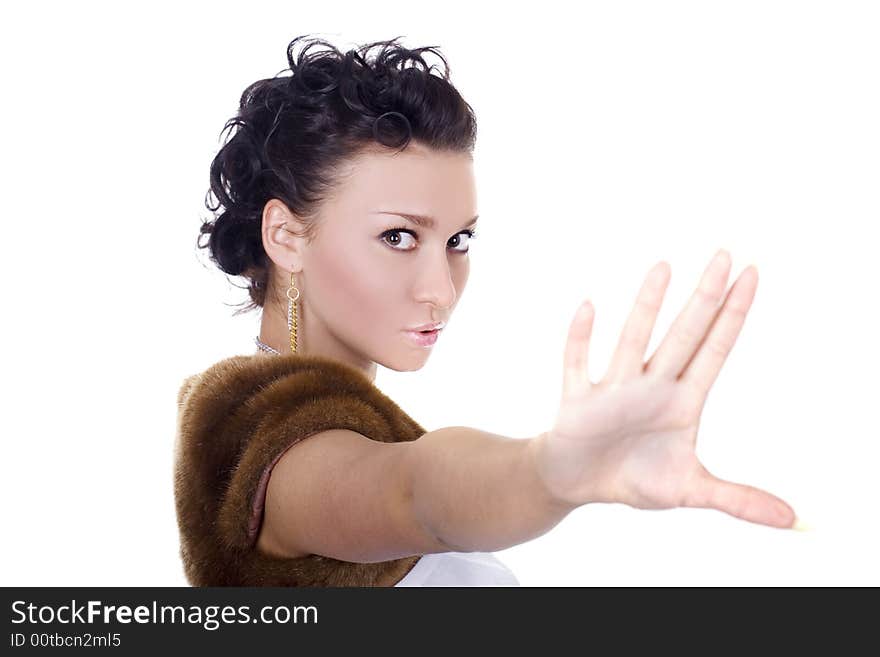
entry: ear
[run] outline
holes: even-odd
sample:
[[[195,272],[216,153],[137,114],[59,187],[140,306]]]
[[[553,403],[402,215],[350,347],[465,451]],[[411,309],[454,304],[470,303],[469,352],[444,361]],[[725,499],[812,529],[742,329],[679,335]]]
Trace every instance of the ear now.
[[[290,272],[300,272],[303,267],[303,257],[306,244],[305,230],[306,226],[281,200],[274,198],[266,202],[263,210],[261,231],[263,247],[268,257],[276,266],[279,271]]]

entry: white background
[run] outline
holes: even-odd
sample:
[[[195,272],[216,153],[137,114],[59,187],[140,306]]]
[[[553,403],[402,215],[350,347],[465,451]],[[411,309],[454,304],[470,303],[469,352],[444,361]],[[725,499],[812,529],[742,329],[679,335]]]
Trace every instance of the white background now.
[[[230,285],[195,248],[211,159],[245,85],[284,69],[286,43],[299,34],[322,36],[342,47],[401,35],[408,47],[437,45],[450,62],[453,82],[477,111],[480,236],[472,243],[470,283],[453,320],[421,372],[396,373],[380,367],[376,384],[427,429],[464,424],[521,439],[548,429],[558,405],[564,339],[575,308],[586,297],[596,305],[590,376],[601,379],[640,283],[651,265],[663,259],[673,266],[670,286],[648,353],[656,348],[718,247],[733,254],[732,281],[749,263],[757,265],[760,281],[751,314],[704,410],[697,454],[717,476],[763,487],[788,501],[813,530],[801,533],[758,526],[709,510],[640,511],[619,505],[587,505],[539,539],[497,553],[525,585],[878,585],[878,310],[877,224],[880,217],[880,18],[876,2],[543,2],[489,11],[477,3],[149,3],[20,3],[4,7],[2,19],[2,252],[5,273],[2,468],[3,540],[0,581],[4,585],[184,585],[171,485],[177,388],[184,377],[230,355],[252,352],[258,316],[230,314],[247,293]]]

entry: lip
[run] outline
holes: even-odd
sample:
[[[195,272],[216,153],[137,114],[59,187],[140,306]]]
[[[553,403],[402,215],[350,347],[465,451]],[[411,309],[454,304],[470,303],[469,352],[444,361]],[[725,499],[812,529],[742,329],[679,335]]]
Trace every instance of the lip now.
[[[440,329],[445,328],[445,322],[435,322],[424,324],[407,330],[416,332],[421,331]]]
[[[432,347],[437,340],[442,329],[438,329],[429,332],[423,333],[417,331],[407,330],[403,332],[416,344],[421,347]]]

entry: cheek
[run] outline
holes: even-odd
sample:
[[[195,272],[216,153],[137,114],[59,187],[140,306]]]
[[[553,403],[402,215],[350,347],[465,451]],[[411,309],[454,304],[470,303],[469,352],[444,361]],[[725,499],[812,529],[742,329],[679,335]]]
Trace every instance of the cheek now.
[[[470,268],[470,260],[468,256],[466,256],[459,258],[459,264],[458,264],[452,268],[452,275],[457,295],[457,299],[460,299],[468,281]]]
[[[312,302],[314,306],[321,309],[321,313],[325,318],[351,325],[364,326],[375,323],[379,317],[388,317],[397,294],[394,288],[398,276],[382,267],[382,260],[369,252],[369,248],[336,249],[333,253],[320,253],[314,261],[317,267],[312,266],[309,282],[310,294],[316,295]]]

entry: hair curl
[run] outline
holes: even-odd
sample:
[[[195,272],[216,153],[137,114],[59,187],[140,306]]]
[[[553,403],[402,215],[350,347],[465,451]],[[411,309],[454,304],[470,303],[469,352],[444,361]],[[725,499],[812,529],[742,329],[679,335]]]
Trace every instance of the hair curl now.
[[[305,35],[294,38],[287,47],[288,66],[273,77],[252,83],[242,93],[237,114],[222,129],[230,134],[210,165],[210,189],[204,202],[215,217],[203,221],[197,241],[198,248],[209,248],[211,260],[226,274],[248,278],[250,302],[235,314],[264,306],[269,278],[269,260],[262,246],[261,228],[263,207],[272,197],[283,201],[291,211],[303,218],[314,216],[317,206],[335,182],[334,170],[346,160],[375,143],[403,151],[412,139],[437,150],[472,153],[476,139],[476,120],[473,110],[449,81],[450,68],[436,46],[408,49],[396,43],[402,37],[369,43],[343,53],[328,42]],[[442,63],[435,76],[423,57],[423,53],[434,53]],[[307,238],[313,238],[313,224],[307,224]],[[304,43],[297,56],[294,49]]]

